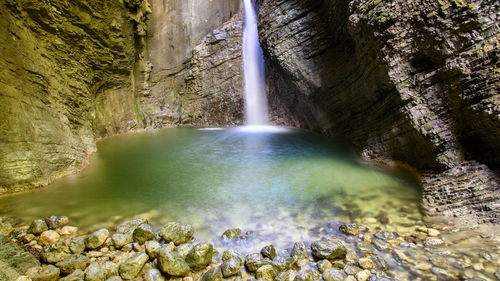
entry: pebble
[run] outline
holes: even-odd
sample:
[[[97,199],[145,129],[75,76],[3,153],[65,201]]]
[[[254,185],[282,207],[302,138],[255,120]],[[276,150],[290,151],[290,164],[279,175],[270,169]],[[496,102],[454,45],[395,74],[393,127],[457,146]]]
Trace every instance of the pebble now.
[[[371,274],[369,270],[365,270],[361,271],[355,274],[356,279],[359,281],[364,281],[368,280],[368,279]]]
[[[428,236],[432,237],[436,237],[440,235],[440,231],[436,229],[430,228],[428,228],[427,231]]]
[[[49,230],[42,232],[37,243],[43,246],[53,243],[57,242],[59,240],[60,236],[56,231],[52,230]]]
[[[444,241],[441,239],[433,237],[426,237],[424,240],[424,245],[427,247],[436,247],[440,246],[444,244]]]
[[[62,227],[59,233],[62,235],[70,235],[74,234],[78,232],[78,228],[73,226],[65,226],[63,227]]]
[[[373,261],[369,258],[360,258],[358,261],[359,264],[362,269],[369,270],[373,269],[374,265]]]
[[[320,272],[323,273],[326,269],[331,268],[332,268],[332,263],[330,261],[326,260],[321,260],[317,262],[317,266]]]

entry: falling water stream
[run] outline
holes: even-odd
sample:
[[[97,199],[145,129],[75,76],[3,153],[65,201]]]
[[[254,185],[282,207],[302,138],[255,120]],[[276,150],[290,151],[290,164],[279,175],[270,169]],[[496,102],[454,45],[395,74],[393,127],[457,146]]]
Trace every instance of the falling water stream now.
[[[243,62],[244,84],[245,96],[246,124],[250,126],[260,126],[268,124],[268,108],[267,103],[263,53],[258,39],[257,16],[251,0],[244,0],[244,11],[245,15],[244,20],[245,24],[243,34]]]
[[[273,243],[283,254],[297,241],[311,242],[331,235],[342,238],[349,249],[359,252],[358,244],[372,240],[370,235],[382,229],[397,233],[393,242],[394,253],[375,247],[374,254],[386,260],[393,276],[403,280],[457,280],[433,277],[444,267],[453,276],[473,276],[492,277],[496,263],[483,260],[485,249],[492,249],[493,253],[488,253],[493,261],[497,257],[490,243],[495,237],[484,240],[478,233],[450,232],[452,243],[457,245],[433,249],[422,248],[418,239],[418,230],[426,227],[419,209],[420,193],[414,182],[397,176],[390,171],[364,164],[347,145],[301,130],[268,126],[268,119],[263,57],[258,38],[256,13],[251,0],[244,0],[245,22],[243,45],[243,59],[247,127],[220,129],[177,128],[117,136],[101,141],[89,167],[83,173],[64,178],[41,190],[0,197],[0,215],[17,217],[27,222],[36,218],[54,215],[66,215],[75,224],[88,231],[106,227],[112,230],[117,223],[129,219],[141,217],[148,219],[156,228],[170,221],[176,221],[193,224],[196,239],[210,241],[219,250],[232,248],[246,254],[259,251],[263,246]],[[346,236],[339,231],[339,224],[354,222],[368,226],[361,236]],[[240,227],[245,235],[231,242],[222,241],[219,237],[225,229]],[[446,233],[446,225],[440,229]]]

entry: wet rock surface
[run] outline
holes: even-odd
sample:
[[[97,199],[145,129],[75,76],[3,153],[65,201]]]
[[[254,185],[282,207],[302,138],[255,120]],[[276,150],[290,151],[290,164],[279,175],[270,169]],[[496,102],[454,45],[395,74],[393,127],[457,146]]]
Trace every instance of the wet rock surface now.
[[[220,240],[216,247],[205,242],[196,242],[198,237],[189,231],[190,240],[177,245],[158,236],[142,245],[134,239],[124,247],[116,248],[111,238],[116,232],[105,233],[104,229],[86,232],[80,229],[75,233],[60,236],[59,241],[43,246],[37,244],[43,232],[39,236],[28,232],[28,225],[15,225],[9,237],[4,239],[0,253],[0,277],[19,281],[31,279],[36,280],[105,280],[221,280],[225,278],[238,280],[249,279],[276,281],[349,280],[353,281],[368,280],[477,280],[494,280],[498,274],[500,241],[497,232],[483,227],[466,232],[440,223],[415,225],[409,229],[396,230],[381,221],[366,218],[367,224],[360,220],[355,223],[359,226],[359,235],[344,235],[337,226],[345,224],[335,222],[336,227],[323,228],[333,231],[315,234],[319,240],[298,242],[286,241],[286,248],[274,247],[276,241],[258,246],[257,240],[248,239],[242,246],[241,240],[235,240],[231,246],[224,240]],[[81,254],[72,254],[70,244],[75,241],[83,241],[88,237],[106,237],[105,242],[95,249],[80,248]],[[130,228],[115,228],[131,234],[140,224]],[[4,255],[2,251],[10,247],[18,247],[9,255]],[[154,233],[166,228],[162,228],[150,225]],[[482,247],[480,252],[473,252],[477,244]],[[22,247],[37,256],[25,252],[21,255]],[[27,258],[25,263],[20,259],[22,255]],[[170,222],[169,226],[183,226]],[[33,250],[41,247],[41,253]],[[107,229],[115,229],[111,224]],[[63,228],[52,229],[57,232]],[[234,249],[242,250],[246,255]],[[169,227],[178,230],[183,228]]]
[[[500,133],[500,105],[497,97],[499,74],[490,74],[500,50],[496,41],[500,30],[498,26],[498,4],[494,1],[473,2],[455,1],[440,1],[382,2],[374,0],[366,1],[263,0],[260,8],[259,34],[266,61],[270,104],[275,123],[312,129],[329,135],[346,137],[355,144],[365,158],[384,162],[401,161],[423,172],[424,200],[427,211],[434,214],[447,214],[464,218],[464,222],[498,222],[500,196],[498,174]]]

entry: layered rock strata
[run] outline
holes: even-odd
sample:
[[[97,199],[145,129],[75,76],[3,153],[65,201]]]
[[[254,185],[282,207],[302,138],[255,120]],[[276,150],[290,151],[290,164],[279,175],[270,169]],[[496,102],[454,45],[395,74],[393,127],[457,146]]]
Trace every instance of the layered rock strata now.
[[[0,3],[1,48],[0,67],[0,120],[0,193],[19,191],[48,184],[55,178],[74,172],[85,166],[90,155],[96,150],[95,141],[102,137],[144,128],[158,128],[186,124],[205,126],[227,126],[242,123],[241,42],[242,23],[239,18],[239,1],[180,1],[176,0],[160,1],[131,0],[102,2],[87,0],[75,2],[59,1],[8,1]]]
[[[424,198],[427,209],[440,210],[444,204],[447,210],[456,216],[471,215],[476,221],[498,222],[500,190],[498,182],[500,131],[500,114],[498,57],[500,52],[498,17],[500,6],[496,1],[376,1],[361,1],[263,0],[260,9],[260,37],[267,62],[270,103],[276,123],[303,127],[323,132],[328,135],[346,137],[354,143],[365,158],[405,162],[423,172],[424,194],[435,194]],[[463,182],[453,176],[453,169],[462,169],[475,183]],[[439,195],[449,194],[445,204]],[[433,183],[440,177],[439,187]],[[475,190],[469,194],[464,189]]]

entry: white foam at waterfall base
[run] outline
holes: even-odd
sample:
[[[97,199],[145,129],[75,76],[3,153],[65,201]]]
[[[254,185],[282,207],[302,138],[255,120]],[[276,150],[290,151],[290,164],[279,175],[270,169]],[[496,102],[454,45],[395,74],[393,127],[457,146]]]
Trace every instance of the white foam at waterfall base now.
[[[268,111],[265,78],[263,53],[259,43],[257,25],[257,16],[251,0],[244,0],[245,24],[243,35],[243,65],[244,79],[245,101],[245,116],[247,125],[268,125]]]

